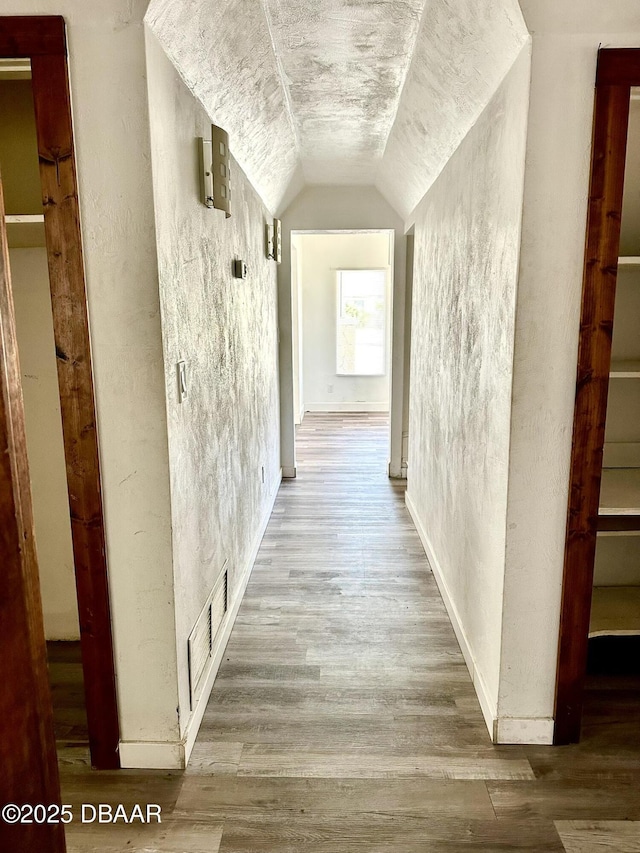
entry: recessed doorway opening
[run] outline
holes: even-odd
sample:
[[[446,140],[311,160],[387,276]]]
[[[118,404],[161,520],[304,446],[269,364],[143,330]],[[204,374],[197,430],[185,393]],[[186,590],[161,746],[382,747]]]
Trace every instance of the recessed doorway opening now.
[[[341,413],[353,424],[361,417],[370,427],[373,419],[386,430],[386,439],[379,460],[381,468],[388,464],[390,455],[389,416],[391,389],[394,231],[388,230],[291,231],[292,326],[294,419],[297,429],[308,415],[327,415],[316,419],[318,426],[326,421],[334,422]]]

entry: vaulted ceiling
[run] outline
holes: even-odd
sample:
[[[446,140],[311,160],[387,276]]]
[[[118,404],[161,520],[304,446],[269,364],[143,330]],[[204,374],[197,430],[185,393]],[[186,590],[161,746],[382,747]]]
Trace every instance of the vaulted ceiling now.
[[[516,0],[352,0],[152,0],[145,19],[186,82],[215,122],[229,131],[233,153],[269,207],[276,210],[292,189],[307,183],[376,185],[404,217],[413,209],[478,116],[529,36]]]

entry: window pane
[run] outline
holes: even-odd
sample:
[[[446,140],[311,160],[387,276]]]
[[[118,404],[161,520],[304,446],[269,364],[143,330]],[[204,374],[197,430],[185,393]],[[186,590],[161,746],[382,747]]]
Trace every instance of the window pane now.
[[[385,355],[386,308],[386,270],[343,270],[338,272],[337,359],[337,373],[349,375],[382,375],[386,374]]]

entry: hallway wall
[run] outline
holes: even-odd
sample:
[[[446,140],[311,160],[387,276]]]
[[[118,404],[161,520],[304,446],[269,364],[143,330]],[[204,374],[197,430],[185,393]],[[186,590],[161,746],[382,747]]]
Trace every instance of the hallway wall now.
[[[489,730],[493,734],[499,690],[507,499],[507,485],[515,313],[525,155],[530,52],[525,48],[487,107],[418,208],[415,225],[408,481],[407,503],[421,535],[474,680]]]
[[[184,737],[191,715],[190,704],[187,639],[227,560],[230,608],[243,591],[252,559],[280,480],[277,345],[277,266],[265,254],[265,225],[270,215],[235,161],[232,165],[231,217],[227,219],[222,211],[207,208],[201,203],[196,136],[210,136],[210,119],[185,85],[154,36],[147,31],[147,51],[151,139],[169,438],[180,729]],[[175,366],[184,359],[187,369],[187,397],[179,403]],[[242,258],[249,266],[246,280],[232,277],[233,258]]]

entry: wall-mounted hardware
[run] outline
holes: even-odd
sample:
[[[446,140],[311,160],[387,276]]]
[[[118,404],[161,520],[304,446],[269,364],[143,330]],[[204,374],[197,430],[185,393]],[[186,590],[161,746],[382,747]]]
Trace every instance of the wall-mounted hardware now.
[[[206,207],[210,208],[214,208],[214,197],[212,163],[212,142],[203,138],[198,138],[198,142],[200,158],[201,200]]]
[[[199,138],[200,165],[201,179],[201,200],[207,207],[224,210],[227,218],[231,216],[230,207],[231,192],[230,177],[230,156],[228,140],[228,134],[221,128],[211,125],[211,140]]]
[[[275,260],[274,228],[272,224],[267,223],[265,227],[266,250],[266,254],[267,258]]]
[[[247,265],[244,261],[240,260],[234,260],[233,265],[233,271],[234,277],[238,278],[243,279],[247,278]]]
[[[282,224],[280,219],[274,218],[273,224],[274,232],[274,258],[276,263],[280,264],[282,260]]]
[[[282,233],[281,220],[274,218],[273,224],[266,224],[266,253],[268,258],[274,260],[278,263],[281,263],[282,253]]]
[[[187,370],[185,361],[179,361],[177,364],[178,399],[181,404],[187,396]]]

